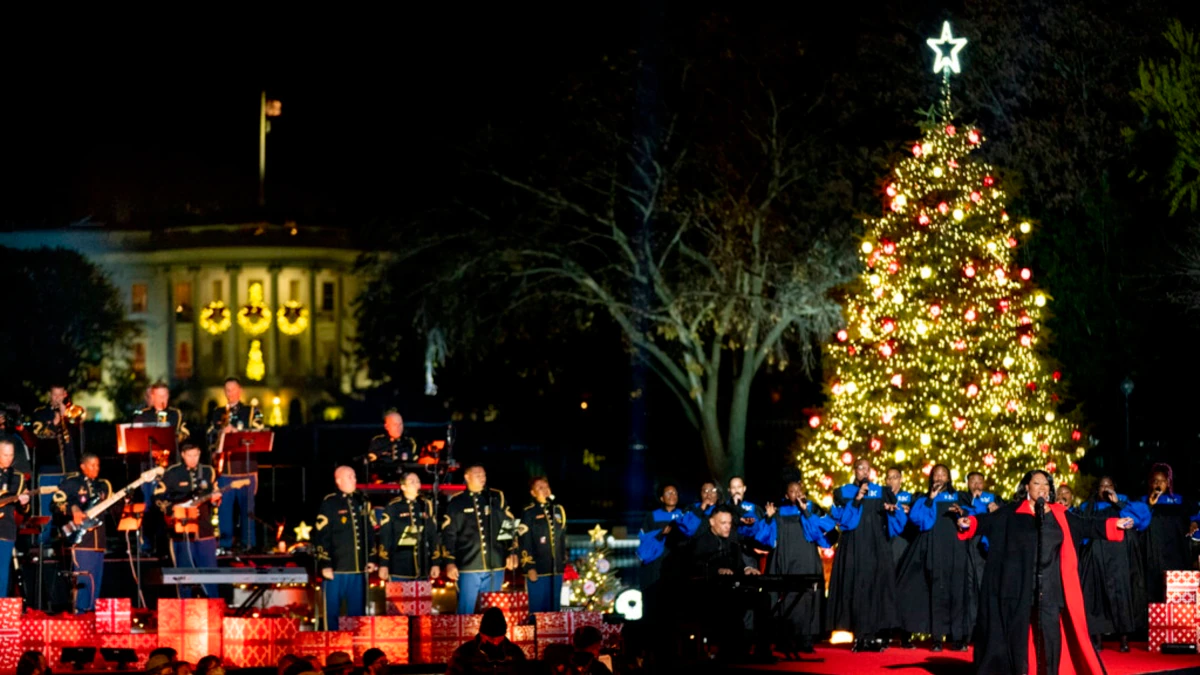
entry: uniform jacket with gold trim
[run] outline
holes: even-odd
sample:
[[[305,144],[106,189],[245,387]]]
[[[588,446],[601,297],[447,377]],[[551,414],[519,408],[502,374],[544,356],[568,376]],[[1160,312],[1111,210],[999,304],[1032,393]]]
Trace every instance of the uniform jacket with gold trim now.
[[[513,519],[501,491],[486,488],[480,493],[465,492],[459,493],[449,500],[443,520],[441,534],[443,564],[454,564],[460,572],[504,570],[507,556],[515,552],[515,541],[504,542],[498,539],[504,521]]]
[[[420,496],[411,501],[401,495],[388,503],[381,517],[377,550],[377,564],[388,567],[390,575],[409,578],[428,578],[431,564],[439,564],[440,556],[438,529],[434,516],[432,502]]]
[[[319,569],[331,568],[336,572],[364,572],[368,562],[373,562],[374,542],[373,530],[376,526],[374,513],[364,494],[357,491],[349,495],[340,491],[327,495],[321,502],[315,528],[314,540]]]
[[[518,530],[518,538],[520,550],[520,567],[523,572],[534,570],[540,575],[562,574],[568,559],[568,551],[566,543],[566,522],[565,509],[560,505],[549,501],[543,504],[532,503],[525,507]]]

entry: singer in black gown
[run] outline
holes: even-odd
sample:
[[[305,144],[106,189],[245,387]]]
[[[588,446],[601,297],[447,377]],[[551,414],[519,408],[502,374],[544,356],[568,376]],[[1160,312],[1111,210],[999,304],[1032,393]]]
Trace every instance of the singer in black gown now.
[[[791,652],[797,650],[811,654],[814,637],[822,633],[822,601],[824,597],[823,564],[819,549],[831,547],[824,534],[834,529],[835,523],[824,512],[818,504],[808,501],[801,485],[797,482],[790,482],[784,502],[769,520],[773,537],[772,550],[767,562],[767,573],[773,575],[812,575],[822,578],[816,589],[808,589],[801,592],[771,593],[771,599],[779,620],[780,651]]]
[[[1055,503],[1054,488],[1050,475],[1039,470],[1026,473],[1012,502],[992,512],[959,518],[960,538],[967,541],[976,534],[987,536],[990,544],[975,632],[974,666],[980,675],[1038,673],[1039,653],[1049,675],[1057,675],[1060,663],[1069,659],[1075,673],[1102,674],[1103,669],[1089,639],[1074,542],[1087,538],[1123,539],[1124,530],[1132,526],[1132,519],[1086,518],[1067,511],[1063,505]],[[1041,569],[1042,599],[1038,606],[1038,632],[1031,620],[1037,583],[1035,569]],[[1038,559],[1039,531],[1041,538],[1041,555]]]
[[[1141,534],[1141,548],[1145,558],[1144,568],[1147,600],[1152,603],[1164,603],[1166,594],[1165,571],[1191,569],[1189,561],[1187,536],[1189,527],[1189,519],[1195,510],[1180,495],[1173,492],[1173,471],[1168,464],[1156,464],[1152,467],[1149,482],[1149,494],[1141,498],[1141,502],[1147,505],[1151,512],[1150,524]]]

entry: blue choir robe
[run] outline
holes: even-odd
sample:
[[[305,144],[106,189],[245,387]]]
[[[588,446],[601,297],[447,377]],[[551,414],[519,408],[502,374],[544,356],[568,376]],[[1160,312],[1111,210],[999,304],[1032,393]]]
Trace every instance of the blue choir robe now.
[[[1096,635],[1135,633],[1147,629],[1147,605],[1144,575],[1144,562],[1139,537],[1128,531],[1122,541],[1112,541],[1105,539],[1083,539],[1079,561],[1079,572],[1089,634]],[[1140,502],[1130,502],[1126,495],[1118,494],[1115,507],[1110,501],[1090,500],[1078,507],[1078,514],[1085,517],[1107,517],[1116,511],[1121,518],[1133,518],[1135,531],[1142,532],[1150,526],[1151,514],[1148,504]]]
[[[670,594],[674,589],[672,574],[678,572],[677,550],[683,546],[689,535],[688,527],[693,522],[684,520],[688,512],[678,508],[669,511],[659,508],[646,515],[639,536],[638,557],[641,562],[640,577],[643,600],[648,617],[661,618],[663,612],[668,612],[673,600]],[[661,531],[669,524],[675,525],[667,534]]]
[[[847,484],[834,491],[831,516],[840,529],[840,539],[834,559],[828,597],[828,616],[831,629],[851,631],[858,638],[874,638],[878,633],[898,626],[895,577],[889,538],[894,532],[901,531],[906,517],[902,509],[887,511],[884,503],[896,501],[889,488],[868,482],[868,492],[860,502],[854,502],[859,488],[856,484]]]
[[[972,589],[966,543],[959,539],[956,514],[950,511],[952,506],[957,506],[965,516],[971,506],[969,494],[963,492],[942,492],[932,499],[926,494],[916,495],[908,517],[920,533],[906,552],[898,571],[896,595],[901,627],[905,632],[931,634],[936,640],[946,635],[952,640],[964,640],[970,637],[972,623],[968,603]]]

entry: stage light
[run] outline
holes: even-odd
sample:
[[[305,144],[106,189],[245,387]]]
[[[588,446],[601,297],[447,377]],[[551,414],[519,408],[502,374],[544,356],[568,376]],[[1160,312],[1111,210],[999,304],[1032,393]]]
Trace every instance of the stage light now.
[[[633,621],[640,620],[643,615],[643,603],[642,592],[637,589],[627,589],[618,595],[615,602],[615,609],[616,613],[623,615],[626,620]]]

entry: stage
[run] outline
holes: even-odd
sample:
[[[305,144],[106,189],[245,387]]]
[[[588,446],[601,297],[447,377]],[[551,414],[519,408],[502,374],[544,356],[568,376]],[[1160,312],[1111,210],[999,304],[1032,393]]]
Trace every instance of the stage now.
[[[871,673],[895,675],[974,675],[970,651],[930,653],[924,644],[913,650],[893,648],[881,653],[852,653],[847,645],[816,647],[816,654],[803,654],[804,662],[781,661],[774,665],[723,667],[715,666],[706,672],[757,673],[770,672],[809,673],[817,675],[861,675]],[[1173,675],[1200,674],[1200,656],[1178,656],[1146,652],[1146,643],[1131,643],[1131,653],[1123,654],[1116,651],[1116,642],[1106,645],[1100,656],[1108,675],[1139,675],[1153,673],[1169,673]]]

